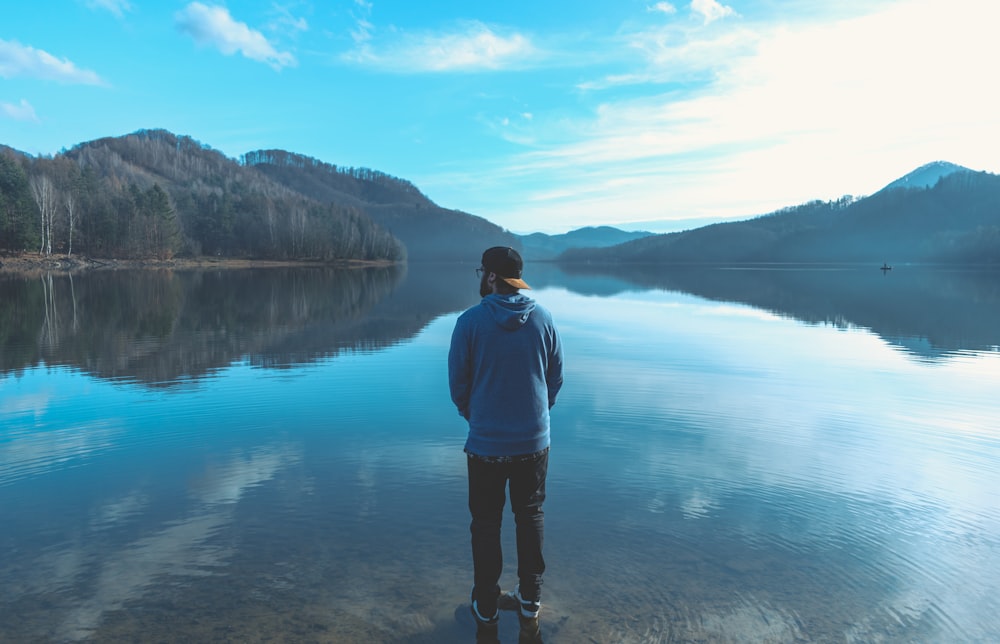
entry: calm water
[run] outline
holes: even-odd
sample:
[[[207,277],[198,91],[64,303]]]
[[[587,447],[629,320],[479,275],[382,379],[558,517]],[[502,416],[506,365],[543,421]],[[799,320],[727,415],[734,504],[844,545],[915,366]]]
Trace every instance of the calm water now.
[[[473,266],[415,266],[408,269],[101,273],[0,277],[0,641],[190,641],[473,642],[476,636],[467,605],[471,578],[463,448],[465,425],[448,400],[445,360],[457,313],[478,300]],[[898,267],[885,276],[873,268],[651,270],[605,275],[529,265],[526,277],[558,323],[566,346],[566,384],[553,415],[541,638],[546,642],[992,642],[1000,640],[1000,285],[997,274]],[[515,584],[512,520],[507,516],[505,588]],[[501,642],[518,642],[518,620],[505,612],[500,625]]]

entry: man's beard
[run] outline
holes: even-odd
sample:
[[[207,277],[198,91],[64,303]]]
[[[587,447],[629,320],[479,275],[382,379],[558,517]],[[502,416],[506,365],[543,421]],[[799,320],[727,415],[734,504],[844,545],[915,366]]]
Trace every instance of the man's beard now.
[[[484,272],[481,278],[480,289],[480,296],[485,297],[492,293],[492,289],[488,283],[488,274]]]

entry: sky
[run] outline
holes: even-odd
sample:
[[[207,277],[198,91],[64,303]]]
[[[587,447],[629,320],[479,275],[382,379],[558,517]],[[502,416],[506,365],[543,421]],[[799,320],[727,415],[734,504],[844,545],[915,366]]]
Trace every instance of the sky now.
[[[482,216],[514,233],[561,232],[597,224],[665,232],[723,220],[743,219],[817,199],[864,196],[928,162],[944,160],[976,170],[1000,172],[1000,92],[996,87],[996,61],[1000,60],[1000,4],[992,0],[789,0],[733,1],[576,0],[572,2],[416,0],[38,0],[6,3],[0,13],[0,143],[34,155],[51,155],[92,139],[160,128],[192,138],[232,158],[256,149],[284,149],[340,166],[371,168],[410,181],[438,205]]]

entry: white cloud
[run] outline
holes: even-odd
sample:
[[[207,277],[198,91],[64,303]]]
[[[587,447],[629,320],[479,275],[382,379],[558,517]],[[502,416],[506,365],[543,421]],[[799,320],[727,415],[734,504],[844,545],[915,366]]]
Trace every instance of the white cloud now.
[[[628,85],[658,84],[682,82],[689,85],[695,83],[700,86],[716,80],[720,71],[733,65],[734,61],[753,54],[762,39],[762,35],[744,27],[740,27],[713,33],[707,38],[678,26],[673,25],[624,34],[620,38],[626,47],[641,54],[646,66],[594,80],[587,80],[578,84],[577,88],[584,91],[601,90]]]
[[[364,47],[344,57],[348,60],[398,72],[440,72],[482,70],[497,70],[520,65],[537,52],[528,38],[518,32],[503,36],[481,22],[465,23],[462,29],[451,33],[404,36],[400,41],[378,53],[365,42]],[[371,33],[371,25],[366,22],[359,21],[359,30],[353,34],[357,43],[362,43],[358,36],[363,35],[366,42]]]
[[[273,7],[273,11],[276,16],[267,27],[272,31],[294,34],[309,31],[309,26],[308,21],[303,17],[297,17],[293,15],[289,7],[276,4]]]
[[[573,120],[536,113],[531,132],[532,150],[468,177],[453,177],[456,186],[489,185],[518,203],[494,198],[492,202],[465,203],[464,207],[515,230],[536,230],[553,221],[552,230],[619,221],[708,217],[747,217],[811,200],[869,194],[922,164],[941,159],[978,169],[1000,169],[1000,96],[990,82],[993,61],[1000,59],[1000,44],[992,29],[1000,20],[1000,7],[964,0],[945,13],[933,0],[914,0],[852,19],[791,25],[738,25],[713,34],[713,41],[703,41],[695,30],[682,41],[679,31],[646,48],[648,69],[634,73],[657,81],[696,77],[696,89],[661,91],[639,98],[608,97],[590,115]],[[886,47],[886,34],[892,34],[892,46]],[[509,190],[510,185],[521,185],[525,191]]]
[[[176,22],[180,30],[191,35],[199,44],[214,46],[227,56],[239,52],[248,59],[266,63],[276,70],[297,64],[291,52],[278,52],[262,33],[250,28],[247,24],[234,20],[227,9],[221,6],[208,6],[198,2],[192,2],[176,15]]]
[[[23,98],[19,104],[0,102],[0,114],[4,115],[9,118],[20,121],[40,122],[32,106]]]
[[[123,17],[124,13],[132,10],[132,4],[127,0],[87,0],[86,5],[92,9],[103,9],[108,11],[119,18]]]
[[[350,36],[357,49],[344,56],[345,60],[360,63],[369,63],[375,60],[376,56],[372,53],[370,42],[373,38],[374,26],[370,19],[373,4],[364,0],[354,0],[360,13],[350,12],[351,17],[355,20],[354,28],[350,30]]]
[[[355,29],[351,31],[352,38],[356,44],[363,45],[371,40],[372,36],[372,32],[374,28],[371,22],[365,19],[361,18],[357,20]]]
[[[0,39],[0,77],[9,78],[20,76],[32,77],[45,80],[53,80],[65,83],[100,85],[104,82],[95,72],[78,68],[75,64],[67,59],[60,59],[45,51],[21,44],[17,42]]]
[[[735,11],[731,7],[723,5],[715,0],[692,0],[690,5],[692,12],[701,15],[706,25],[719,19],[733,15],[735,15]]]
[[[668,2],[658,2],[653,5],[647,7],[647,11],[652,12],[659,12],[667,14],[674,14],[678,11],[675,6]]]

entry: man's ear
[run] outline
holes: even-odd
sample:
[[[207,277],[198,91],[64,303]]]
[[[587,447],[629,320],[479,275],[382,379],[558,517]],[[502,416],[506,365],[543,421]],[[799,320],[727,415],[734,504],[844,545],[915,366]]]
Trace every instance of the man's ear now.
[[[487,281],[488,284],[493,284],[496,280],[497,277],[495,273],[491,272],[490,271]]]

